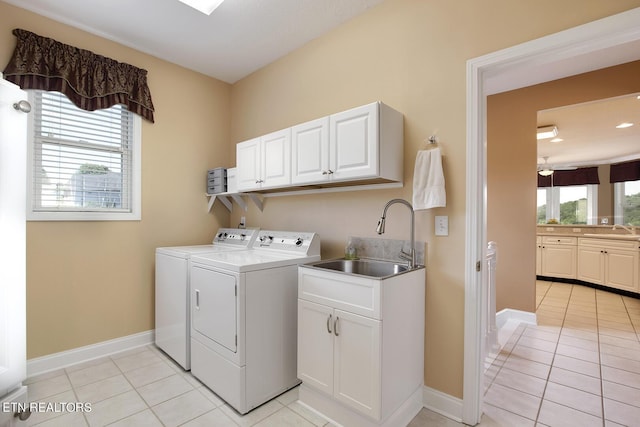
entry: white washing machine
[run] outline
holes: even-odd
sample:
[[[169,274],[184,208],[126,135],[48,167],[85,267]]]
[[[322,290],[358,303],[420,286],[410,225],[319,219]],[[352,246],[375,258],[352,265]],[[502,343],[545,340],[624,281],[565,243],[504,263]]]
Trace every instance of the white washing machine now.
[[[186,370],[190,370],[190,334],[189,269],[188,265],[190,257],[195,254],[235,251],[250,248],[258,234],[258,229],[242,229],[220,228],[214,238],[212,244],[206,245],[170,247],[156,248],[155,283],[155,343]]]
[[[320,237],[314,233],[261,230],[252,250],[194,255],[191,259],[190,271],[192,320],[191,341],[191,373],[239,412],[243,414],[298,384],[296,373],[297,311],[297,265],[320,259]]]

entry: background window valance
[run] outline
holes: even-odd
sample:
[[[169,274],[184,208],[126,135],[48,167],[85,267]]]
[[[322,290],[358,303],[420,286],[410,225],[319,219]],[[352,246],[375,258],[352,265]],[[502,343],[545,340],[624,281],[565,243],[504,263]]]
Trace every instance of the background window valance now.
[[[15,83],[24,89],[37,89],[60,92],[66,95],[78,108],[89,111],[111,107],[117,104],[123,104],[131,111],[152,122],[154,109],[147,81],[147,71],[106,57],[53,40],[22,29],[14,29],[13,33],[17,38],[17,45],[9,63],[4,70],[5,79]]]
[[[636,161],[624,162],[625,163],[612,164],[610,168],[610,183],[622,182],[629,181],[635,181],[640,180],[640,160],[634,160]]]
[[[597,167],[589,167],[587,168],[581,168],[573,170],[561,170],[555,171],[551,176],[542,176],[538,175],[538,187],[565,186],[569,186],[593,184],[599,184],[598,169]]]

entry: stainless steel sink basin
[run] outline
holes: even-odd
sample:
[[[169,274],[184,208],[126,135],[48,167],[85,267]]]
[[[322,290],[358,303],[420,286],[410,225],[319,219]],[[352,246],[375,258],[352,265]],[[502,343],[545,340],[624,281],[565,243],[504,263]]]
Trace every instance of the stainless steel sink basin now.
[[[336,271],[351,274],[361,275],[370,277],[381,278],[389,277],[409,271],[408,265],[398,263],[391,261],[387,261],[363,259],[355,260],[335,259],[333,260],[321,261],[309,264],[308,266],[316,268]]]

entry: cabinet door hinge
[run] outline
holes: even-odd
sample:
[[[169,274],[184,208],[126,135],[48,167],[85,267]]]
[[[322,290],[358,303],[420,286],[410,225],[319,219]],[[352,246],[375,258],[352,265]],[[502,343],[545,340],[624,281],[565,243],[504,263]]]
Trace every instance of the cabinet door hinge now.
[[[476,271],[479,272],[481,271],[481,261],[477,261],[476,264]]]

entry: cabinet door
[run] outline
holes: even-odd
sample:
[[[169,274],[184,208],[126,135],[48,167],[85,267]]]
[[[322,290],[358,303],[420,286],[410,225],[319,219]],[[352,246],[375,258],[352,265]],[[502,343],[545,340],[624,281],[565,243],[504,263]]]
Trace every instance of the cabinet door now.
[[[335,338],[334,377],[334,397],[343,403],[359,411],[376,419],[380,418],[381,398],[381,321],[368,318],[339,310],[335,310],[334,331]]]
[[[333,324],[335,317],[331,308],[326,306],[298,299],[298,325],[297,362],[298,378],[307,384],[330,395],[333,393],[333,361],[334,347]]]
[[[632,251],[612,249],[606,249],[605,264],[606,262],[605,271],[606,273],[605,284],[617,288],[631,291],[638,292],[638,251]]]
[[[261,188],[285,186],[291,184],[291,133],[290,129],[285,129],[261,137]]]
[[[292,128],[292,184],[301,184],[328,181],[330,177],[329,171],[329,117],[325,117],[320,119],[297,125]]]
[[[236,171],[237,187],[238,191],[243,191],[254,190],[260,188],[261,172],[260,139],[256,138],[251,140],[236,144],[236,159],[237,167]]]
[[[585,247],[579,247],[578,254],[578,258],[577,279],[597,284],[604,284],[604,255],[601,248],[584,246]]]
[[[541,243],[537,242],[536,245],[536,275],[542,275],[542,247]]]
[[[543,245],[542,254],[542,267],[543,275],[547,276],[563,278],[576,278],[576,263],[577,259],[576,254],[576,246],[568,245]]]
[[[373,177],[377,176],[379,171],[378,140],[378,104],[374,103],[336,114],[330,116],[329,168],[331,172],[331,180],[343,180]]]

